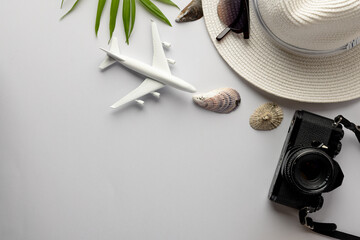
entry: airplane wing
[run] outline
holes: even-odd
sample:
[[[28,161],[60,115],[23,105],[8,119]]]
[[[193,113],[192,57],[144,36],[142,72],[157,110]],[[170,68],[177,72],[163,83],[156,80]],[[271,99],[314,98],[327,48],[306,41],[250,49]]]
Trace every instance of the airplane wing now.
[[[131,101],[136,100],[141,97],[147,94],[155,91],[165,86],[165,85],[157,81],[153,80],[149,78],[146,78],[139,87],[138,87],[132,91],[124,97],[115,103],[110,107],[115,108],[116,108],[122,105]]]
[[[151,24],[152,26],[153,49],[153,67],[157,68],[170,74],[172,74],[171,73],[167,59],[165,55],[161,40],[159,35],[156,23],[152,20]]]

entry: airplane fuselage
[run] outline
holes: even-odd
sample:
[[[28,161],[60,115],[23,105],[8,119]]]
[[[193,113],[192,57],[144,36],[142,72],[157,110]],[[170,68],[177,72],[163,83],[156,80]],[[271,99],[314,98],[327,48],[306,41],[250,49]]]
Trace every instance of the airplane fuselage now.
[[[116,61],[128,68],[143,75],[152,79],[160,82],[166,85],[168,85],[177,88],[177,89],[189,92],[196,92],[196,89],[190,84],[183,80],[168,73],[164,71],[162,71],[154,67],[132,58],[121,55],[117,57],[119,58],[115,58]]]

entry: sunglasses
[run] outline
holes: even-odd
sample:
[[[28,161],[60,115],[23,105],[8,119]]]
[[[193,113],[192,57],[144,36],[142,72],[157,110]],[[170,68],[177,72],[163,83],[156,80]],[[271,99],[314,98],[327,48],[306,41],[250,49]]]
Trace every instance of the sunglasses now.
[[[249,10],[249,0],[220,0],[217,9],[218,15],[220,19],[223,24],[228,26],[215,38],[219,41],[225,37],[230,31],[237,33],[243,33],[245,39],[249,39],[249,25],[250,21]]]

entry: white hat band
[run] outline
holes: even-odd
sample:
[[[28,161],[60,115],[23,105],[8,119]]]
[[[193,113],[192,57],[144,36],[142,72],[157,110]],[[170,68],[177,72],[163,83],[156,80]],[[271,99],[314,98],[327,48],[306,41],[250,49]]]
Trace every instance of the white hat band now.
[[[315,50],[298,47],[294,45],[288,43],[281,39],[272,32],[263,19],[259,9],[258,0],[253,0],[254,9],[261,25],[272,38],[277,43],[282,47],[283,47],[299,54],[311,55],[316,56],[324,56],[337,54],[351,49],[360,43],[360,37],[357,38],[346,44],[341,47],[331,50]]]

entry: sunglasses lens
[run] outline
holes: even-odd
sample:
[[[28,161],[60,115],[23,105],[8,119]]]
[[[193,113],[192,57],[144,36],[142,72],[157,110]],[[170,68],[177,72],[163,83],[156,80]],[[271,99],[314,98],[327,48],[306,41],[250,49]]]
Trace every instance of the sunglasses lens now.
[[[239,19],[239,13],[240,15],[243,7],[242,4],[241,4],[243,0],[219,0],[218,6],[217,9],[218,15],[223,24],[232,28],[236,29],[240,29],[244,25],[244,21],[243,18],[247,16],[241,16]],[[241,14],[244,15],[246,14]]]
[[[238,33],[243,33],[244,39],[249,39],[249,25],[250,21],[249,16],[249,0],[219,0],[217,11],[218,11],[218,15],[223,24],[227,26],[216,38],[219,42],[231,31]]]

